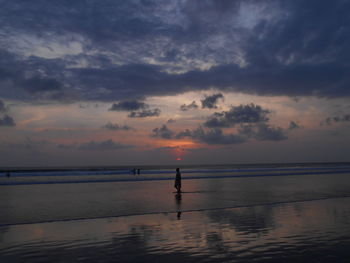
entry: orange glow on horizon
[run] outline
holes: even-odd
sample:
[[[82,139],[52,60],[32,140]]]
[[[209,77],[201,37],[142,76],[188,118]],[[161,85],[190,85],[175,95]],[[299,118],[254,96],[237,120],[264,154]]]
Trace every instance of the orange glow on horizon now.
[[[188,140],[160,140],[162,141],[158,141],[159,146],[163,147],[176,148],[198,148],[198,144],[192,141]]]

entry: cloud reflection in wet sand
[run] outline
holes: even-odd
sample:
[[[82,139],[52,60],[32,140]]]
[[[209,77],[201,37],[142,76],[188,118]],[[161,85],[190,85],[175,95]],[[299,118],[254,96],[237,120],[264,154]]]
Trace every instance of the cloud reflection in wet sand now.
[[[1,241],[0,257],[4,262],[17,261],[34,262],[42,260],[53,262],[72,261],[119,262],[153,262],[158,261],[177,262],[181,260],[185,262],[244,262],[253,260],[263,262],[292,261],[314,262],[327,262],[331,261],[344,262],[349,257],[350,253],[347,248],[350,244],[350,215],[349,198],[340,198],[318,201],[301,202],[279,205],[255,206],[242,208],[224,209],[196,212],[183,212],[179,219],[176,213],[165,213],[104,219],[74,221],[21,225],[5,226],[1,227],[0,236]]]

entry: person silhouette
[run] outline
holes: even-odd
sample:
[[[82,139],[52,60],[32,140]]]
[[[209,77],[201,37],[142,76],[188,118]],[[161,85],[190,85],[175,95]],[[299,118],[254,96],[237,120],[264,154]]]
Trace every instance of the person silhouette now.
[[[181,176],[180,169],[178,168],[176,168],[176,174],[174,187],[176,188],[177,192],[177,193],[181,193]]]

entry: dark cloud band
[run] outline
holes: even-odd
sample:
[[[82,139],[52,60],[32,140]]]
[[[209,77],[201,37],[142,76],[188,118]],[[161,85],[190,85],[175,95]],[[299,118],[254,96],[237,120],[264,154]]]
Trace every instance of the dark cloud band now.
[[[38,100],[71,101],[93,100],[106,101],[141,99],[147,96],[180,94],[187,91],[206,90],[213,88],[220,90],[262,95],[341,97],[350,96],[349,58],[350,30],[349,15],[350,5],[349,1],[308,0],[282,1],[275,0],[249,1],[175,1],[167,2],[155,0],[145,1],[73,1],[63,0],[58,2],[13,0],[3,1],[0,13],[0,41],[2,45],[0,52],[0,97],[19,100]],[[206,101],[202,106],[208,108],[216,106]],[[251,19],[242,19],[245,11]],[[75,51],[70,44],[80,46]]]

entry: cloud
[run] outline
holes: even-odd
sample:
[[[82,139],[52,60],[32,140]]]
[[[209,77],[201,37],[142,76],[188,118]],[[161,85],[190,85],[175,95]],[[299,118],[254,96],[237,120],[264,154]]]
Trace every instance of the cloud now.
[[[207,128],[206,129],[201,126],[193,130],[187,129],[177,132],[170,129],[165,125],[160,128],[156,128],[152,130],[152,137],[157,137],[165,139],[178,139],[189,138],[197,142],[209,144],[216,144],[220,145],[225,144],[234,144],[243,143],[251,139],[254,139],[260,141],[279,141],[288,139],[286,130],[280,127],[272,126],[266,122],[270,121],[267,116],[271,111],[264,109],[258,105],[250,104],[247,105],[241,105],[236,107],[232,106],[230,110],[219,113],[215,113],[204,123]],[[236,133],[224,133],[222,129],[234,126],[239,124],[239,126]],[[298,124],[291,120],[288,130],[300,128]]]
[[[141,110],[149,107],[148,106],[148,105],[143,102],[140,102],[136,100],[129,100],[125,101],[122,101],[117,103],[113,103],[109,110],[110,111],[132,111]]]
[[[12,127],[16,125],[16,124],[13,118],[9,116],[6,114],[1,118],[0,119],[0,127],[3,126]]]
[[[154,117],[158,117],[160,115],[161,111],[160,109],[156,108],[154,109],[149,110],[145,109],[140,111],[133,111],[127,116],[130,118],[139,118]]]
[[[253,138],[260,141],[279,141],[288,139],[285,130],[280,127],[273,127],[265,123],[259,123],[255,124],[251,124],[243,125],[239,128],[239,134],[248,138]]]
[[[198,106],[195,101],[191,101],[193,102],[189,104],[188,105],[184,104],[180,106],[180,110],[183,111],[188,111],[193,109],[197,109],[198,107]]]
[[[192,130],[187,129],[183,131],[177,133],[168,128],[165,124],[160,128],[156,128],[152,130],[151,137],[156,137],[166,139],[178,139],[189,138],[197,142],[209,144],[214,145],[237,144],[245,142],[247,139],[239,135],[233,134],[224,134],[222,130],[217,128],[216,129],[204,130],[201,126],[196,129]]]
[[[153,149],[156,151],[171,151],[176,150],[181,151],[190,150],[190,148],[185,148],[182,146],[166,146],[164,147],[160,147]]]
[[[223,128],[232,127],[236,125],[236,124],[249,123],[267,122],[269,120],[268,115],[270,111],[252,103],[252,104],[243,105],[235,106],[231,106],[231,109],[228,111],[217,112],[211,115],[204,124],[204,126],[212,128]]]
[[[20,140],[21,141],[13,142],[4,142],[0,143],[1,148],[6,148],[10,150],[16,149],[16,150],[32,152],[38,153],[42,153],[46,146],[50,146],[52,144],[50,141],[44,140],[36,140],[29,137],[24,138]]]
[[[126,125],[122,125],[124,126],[119,125],[116,123],[114,124],[110,122],[109,122],[103,126],[103,127],[107,129],[116,131],[117,130],[121,130],[128,131],[133,130],[135,129],[129,126]]]
[[[93,151],[98,150],[96,151],[103,150],[117,150],[122,149],[129,148],[133,147],[131,145],[127,145],[115,142],[111,139],[108,140],[99,142],[92,141],[89,142],[81,144],[78,147],[79,150],[91,150]]]
[[[290,121],[289,128],[287,129],[292,130],[293,130],[301,128],[301,126],[297,123],[293,121]]]
[[[175,123],[177,121],[173,119],[168,119],[167,122],[168,124]]]
[[[343,122],[349,122],[350,120],[350,114],[344,114],[340,116],[335,116],[326,118],[324,122],[321,122],[321,124],[326,123],[327,125],[331,125],[332,123]]]
[[[152,130],[152,137],[157,137],[165,139],[172,139],[174,137],[175,133],[169,129],[166,125],[162,125],[162,127],[160,128],[156,128]]]
[[[94,141],[94,140],[84,143],[76,144],[78,143],[70,144],[63,144],[57,145],[58,148],[65,149],[75,149],[87,151],[107,151],[125,149],[134,147],[131,145],[127,145],[116,142],[115,142],[111,139],[107,139],[109,140],[101,141]]]
[[[136,100],[125,100],[127,101],[122,101],[117,103],[113,103],[109,110],[110,111],[131,111],[128,115],[129,118],[137,118],[154,117],[159,116],[161,112],[161,110],[157,108],[153,109],[148,109],[151,107],[147,104]]]
[[[224,99],[224,97],[221,93],[217,93],[210,96],[205,96],[205,97],[202,101],[201,99],[202,107],[202,108],[215,109],[217,108],[216,104],[220,98],[223,99]]]
[[[6,127],[11,127],[16,126],[16,124],[13,118],[7,114],[6,114],[8,111],[8,109],[3,101],[0,99],[0,128],[1,126]],[[1,117],[1,115],[2,115],[4,116]]]
[[[184,130],[179,132],[178,132],[175,137],[177,139],[181,139],[187,137],[191,138],[193,133],[192,132],[191,130],[187,129]]]
[[[191,131],[190,130],[186,130],[177,134],[177,138],[188,137],[192,138],[195,141],[208,144],[217,145],[237,144],[242,143],[246,141],[246,138],[236,134],[224,134],[222,130],[218,128],[212,129],[206,131],[201,127]]]
[[[189,91],[206,90],[213,88],[227,92],[238,92],[257,95],[316,96],[332,98],[350,96],[349,58],[350,28],[348,21],[349,1],[337,1],[319,0],[282,2],[277,0],[261,1],[170,1],[107,1],[103,3],[63,0],[58,3],[13,0],[4,2],[0,11],[0,40],[2,48],[0,52],[0,97],[7,99],[25,100],[82,101],[96,100],[110,102],[114,100],[134,99],[137,93],[137,100],[149,96],[174,95]]]
[[[342,116],[333,117],[333,121],[338,122],[346,122],[350,121],[350,114],[345,114]]]
[[[39,76],[35,76],[28,79],[23,80],[23,87],[31,93],[37,94],[39,93],[54,92],[62,90],[62,83],[53,78],[44,78]]]
[[[29,94],[32,98],[35,97],[38,99],[49,100],[56,100],[60,101],[60,100],[64,101],[70,99],[64,94],[63,87],[63,83],[54,78],[37,76],[33,76],[35,77],[32,77],[21,80],[20,86]]]
[[[3,113],[7,111],[7,110],[3,101],[0,99],[0,113]]]

